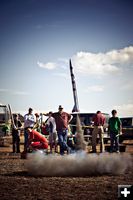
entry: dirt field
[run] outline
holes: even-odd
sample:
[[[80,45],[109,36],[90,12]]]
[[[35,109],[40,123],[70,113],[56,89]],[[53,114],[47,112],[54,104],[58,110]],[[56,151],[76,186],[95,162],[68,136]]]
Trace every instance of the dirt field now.
[[[20,154],[15,155],[11,154],[11,147],[8,148],[0,147],[0,199],[3,200],[11,199],[14,200],[21,200],[25,199],[32,200],[32,199],[37,200],[46,200],[44,199],[53,200],[60,200],[64,199],[67,200],[72,199],[76,200],[80,199],[85,200],[89,199],[94,200],[113,200],[117,199],[117,186],[124,184],[133,184],[133,170],[128,170],[125,174],[117,176],[108,175],[85,177],[39,177],[29,176],[27,170],[26,172],[25,164],[27,160],[20,159]],[[131,151],[133,147],[131,144],[127,149]]]

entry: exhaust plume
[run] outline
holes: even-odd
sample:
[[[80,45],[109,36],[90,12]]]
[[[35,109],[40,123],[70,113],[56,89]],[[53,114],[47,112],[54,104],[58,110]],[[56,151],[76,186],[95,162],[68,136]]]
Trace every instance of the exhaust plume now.
[[[86,150],[87,144],[84,139],[83,131],[81,126],[81,122],[78,114],[77,115],[76,131],[76,136],[75,134],[76,140],[76,146],[75,144],[76,150]]]
[[[86,151],[77,152],[79,153],[64,156],[54,155],[45,155],[39,152],[39,151],[34,154],[29,155],[27,162],[27,168],[28,172],[30,175],[39,176],[48,176],[46,177],[55,176],[61,176],[59,177],[68,176],[86,176],[97,175],[108,174],[117,175],[122,174],[130,167],[132,167],[132,157],[128,154],[110,154],[106,153],[97,155],[98,154],[88,154],[84,152]]]

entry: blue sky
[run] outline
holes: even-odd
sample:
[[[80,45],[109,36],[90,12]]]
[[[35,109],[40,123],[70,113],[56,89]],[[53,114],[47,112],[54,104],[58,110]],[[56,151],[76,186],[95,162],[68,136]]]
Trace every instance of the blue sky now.
[[[5,104],[10,103],[14,111],[25,113],[29,107],[33,107],[34,110],[39,112],[52,110],[55,111],[58,109],[58,105],[63,105],[64,109],[71,112],[73,105],[73,99],[71,82],[68,62],[71,57],[75,75],[79,101],[79,105],[81,112],[95,112],[98,110],[105,112],[109,112],[115,107],[118,111],[120,116],[126,116],[133,115],[133,82],[132,78],[133,74],[133,4],[131,0],[48,0],[0,0],[0,93],[0,103]]]

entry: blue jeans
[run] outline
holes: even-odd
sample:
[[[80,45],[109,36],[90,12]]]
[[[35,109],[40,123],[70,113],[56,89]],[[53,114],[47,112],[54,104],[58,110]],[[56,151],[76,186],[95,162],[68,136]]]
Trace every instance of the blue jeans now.
[[[24,151],[27,151],[28,145],[28,130],[26,129],[24,129]]]
[[[110,132],[111,146],[111,151],[113,152],[114,151],[118,151],[119,149],[119,136],[116,137],[116,135],[119,133],[111,132]],[[114,144],[115,142],[115,146]]]
[[[63,155],[64,155],[64,151],[67,150],[67,152],[69,148],[67,144],[67,141],[68,129],[64,129],[66,130],[58,131],[57,130],[59,144],[60,148],[60,154]]]

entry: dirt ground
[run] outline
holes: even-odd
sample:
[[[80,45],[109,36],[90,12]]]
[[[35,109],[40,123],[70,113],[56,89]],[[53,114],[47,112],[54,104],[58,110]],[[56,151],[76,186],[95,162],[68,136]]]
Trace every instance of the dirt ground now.
[[[46,200],[44,199],[51,200],[68,200],[72,199],[77,200],[89,200],[87,199],[96,200],[113,200],[118,199],[117,195],[118,195],[117,189],[118,185],[124,185],[133,184],[133,170],[128,170],[125,174],[117,176],[111,175],[94,176],[86,177],[36,177],[28,175],[28,173],[25,167],[26,160],[20,158],[20,154],[13,155],[11,152],[11,146],[9,147],[0,147],[0,199],[3,200],[11,199],[14,200],[26,200],[24,199],[33,200]],[[126,146],[127,152],[133,153],[133,147],[131,144]]]

